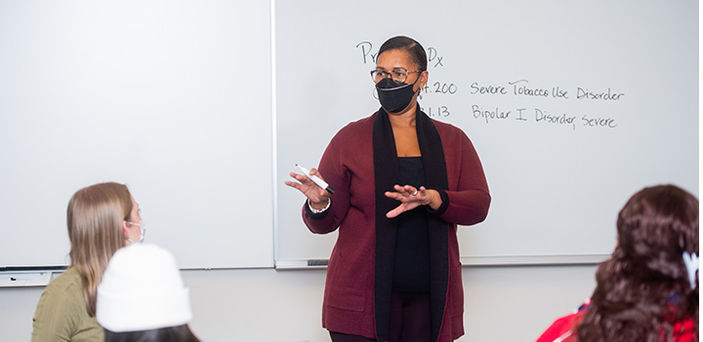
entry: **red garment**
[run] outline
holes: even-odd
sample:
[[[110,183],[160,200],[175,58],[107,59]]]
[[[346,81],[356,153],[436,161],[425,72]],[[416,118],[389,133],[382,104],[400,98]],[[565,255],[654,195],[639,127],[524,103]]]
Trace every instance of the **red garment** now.
[[[556,319],[551,326],[546,329],[536,342],[577,342],[577,337],[574,330],[587,312],[587,307],[582,310]],[[672,333],[674,342],[693,342],[698,341],[698,335],[695,329],[695,323],[693,318],[687,318],[681,321],[673,323]],[[662,329],[662,341],[667,341],[664,337]]]
[[[578,324],[587,310],[582,310],[577,312],[561,317],[554,321],[550,327],[549,326],[535,342],[575,342],[576,338],[573,334],[573,330]]]
[[[323,218],[312,218],[303,211],[304,222],[313,233],[327,234],[339,227],[339,235],[330,259],[326,280],[322,318],[324,327],[331,331],[375,338],[374,297],[375,229],[375,205],[374,172],[372,137],[374,115],[352,123],[339,131],[329,144],[320,162],[319,172],[335,191],[329,211]],[[471,225],[485,220],[490,202],[488,188],[480,161],[470,141],[463,131],[449,124],[433,120],[440,137],[445,158],[449,189],[445,189],[449,200],[448,208],[439,217],[449,223],[450,228],[448,244],[449,270],[445,307],[438,342],[451,341],[463,335],[463,288],[461,278],[461,267],[456,232],[456,224]]]

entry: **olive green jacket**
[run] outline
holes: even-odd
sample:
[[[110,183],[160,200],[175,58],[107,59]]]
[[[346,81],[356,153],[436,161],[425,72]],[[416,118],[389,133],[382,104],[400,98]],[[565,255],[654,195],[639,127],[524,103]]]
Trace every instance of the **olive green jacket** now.
[[[49,284],[40,297],[33,319],[32,342],[81,341],[104,341],[104,333],[94,317],[89,316],[82,293],[80,274],[70,267],[66,272],[55,279]]]

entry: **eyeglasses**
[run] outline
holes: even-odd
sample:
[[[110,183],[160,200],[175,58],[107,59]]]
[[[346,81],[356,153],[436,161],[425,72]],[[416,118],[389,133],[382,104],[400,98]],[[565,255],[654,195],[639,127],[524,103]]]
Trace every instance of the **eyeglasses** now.
[[[397,67],[389,72],[382,69],[375,69],[370,72],[372,78],[375,83],[377,83],[383,79],[390,77],[394,80],[400,82],[404,83],[410,73],[419,73],[422,71],[409,71],[406,69],[401,67]]]
[[[144,220],[140,220],[140,222],[136,222],[126,221],[126,224],[129,225],[137,226],[143,229],[145,229],[145,225],[143,221]]]

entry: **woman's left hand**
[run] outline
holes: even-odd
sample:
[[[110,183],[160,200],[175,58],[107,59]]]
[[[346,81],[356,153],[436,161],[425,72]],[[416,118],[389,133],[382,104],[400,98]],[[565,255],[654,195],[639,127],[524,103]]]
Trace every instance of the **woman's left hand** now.
[[[386,213],[386,217],[393,218],[404,212],[414,209],[422,205],[428,205],[435,211],[441,204],[441,198],[436,190],[430,189],[429,190],[422,186],[418,189],[409,185],[401,186],[396,184],[394,187],[395,192],[388,191],[384,193],[386,197],[392,198],[401,202],[399,206]]]

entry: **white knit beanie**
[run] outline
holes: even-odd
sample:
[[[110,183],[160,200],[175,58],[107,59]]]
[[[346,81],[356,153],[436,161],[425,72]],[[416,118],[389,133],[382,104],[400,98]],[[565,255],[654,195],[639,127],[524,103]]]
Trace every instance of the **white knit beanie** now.
[[[124,332],[156,329],[177,326],[188,323],[192,317],[190,306],[188,289],[184,287],[181,277],[174,258],[169,252],[153,244],[134,244],[117,251],[111,259],[98,288],[96,308],[96,319],[101,326],[113,332]]]

